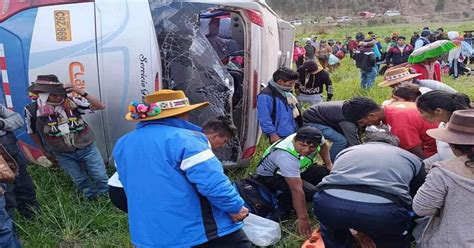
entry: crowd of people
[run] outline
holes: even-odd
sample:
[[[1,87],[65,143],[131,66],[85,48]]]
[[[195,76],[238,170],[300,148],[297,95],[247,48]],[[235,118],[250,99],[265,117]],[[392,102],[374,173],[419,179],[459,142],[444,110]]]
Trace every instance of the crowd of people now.
[[[315,61],[318,65],[326,70],[330,73],[337,68],[341,60],[347,55],[354,60],[356,66],[360,71],[361,88],[368,89],[374,85],[375,78],[379,74],[383,75],[388,68],[399,67],[404,67],[408,68],[413,72],[420,73],[418,79],[427,79],[441,81],[443,72],[457,79],[460,75],[470,75],[471,69],[466,66],[474,55],[472,33],[473,31],[464,31],[464,35],[460,36],[459,32],[453,31],[445,32],[443,28],[439,28],[435,31],[430,30],[429,27],[425,27],[421,32],[414,32],[410,39],[402,35],[398,32],[394,32],[380,41],[378,36],[371,31],[366,34],[359,32],[354,37],[347,35],[343,42],[332,40],[318,40],[317,35],[306,39],[305,46],[300,45],[300,41],[295,41],[293,57],[294,62],[299,69],[306,61]],[[433,58],[429,58],[413,63],[409,63],[409,57],[414,51],[440,40],[447,40],[452,41],[460,48],[454,49],[444,55]],[[315,84],[314,88],[322,88],[320,84]]]
[[[392,88],[392,98],[381,105],[366,97],[354,97],[345,101],[317,102],[303,112],[298,109],[303,102],[295,105],[290,99],[294,99],[291,88],[298,85],[299,73],[288,68],[280,68],[273,76],[272,81],[259,96],[258,107],[260,126],[272,144],[263,155],[256,172],[256,178],[277,197],[279,204],[277,210],[267,217],[277,221],[285,219],[295,213],[298,220],[298,231],[303,235],[309,235],[311,231],[306,206],[306,201],[313,201],[314,216],[319,220],[324,243],[328,247],[352,247],[356,239],[367,247],[409,247],[415,242],[421,247],[470,247],[474,245],[467,232],[474,231],[472,224],[474,213],[468,206],[474,195],[474,145],[472,123],[474,112],[470,98],[439,81],[418,79],[420,73],[413,73],[403,66],[385,71],[385,79],[379,86]],[[265,95],[265,91],[281,92],[283,97]],[[320,160],[314,159],[319,154]]]
[[[426,29],[406,44],[406,38],[394,32],[385,51],[374,33],[356,34],[356,41],[347,36],[346,44],[312,38],[302,47],[295,43],[296,70],[284,67],[278,69],[257,97],[258,120],[261,130],[270,143],[262,155],[252,178],[276,199],[276,205],[266,217],[279,222],[296,216],[298,233],[308,238],[313,233],[307,202],[312,202],[314,215],[319,222],[324,243],[328,247],[352,247],[355,240],[369,247],[410,247],[413,241],[422,247],[473,247],[474,243],[471,237],[474,230],[474,213],[470,205],[474,196],[474,111],[469,97],[442,83],[441,66],[443,59],[438,57],[406,66],[409,55],[439,39],[466,41],[454,33],[438,30],[437,34]],[[189,112],[209,106],[207,102],[191,104],[183,91],[161,90],[146,96],[143,101],[130,103],[124,119],[136,123],[136,129],[124,135],[117,141],[113,150],[116,172],[109,178],[92,131],[81,116],[106,108],[100,100],[75,86],[65,85],[54,75],[39,75],[28,90],[33,101],[25,109],[26,130],[48,159],[67,173],[79,192],[89,200],[108,196],[114,205],[128,215],[131,241],[135,247],[251,247],[250,241],[242,230],[243,221],[252,209],[248,201],[226,175],[221,163],[213,151],[227,144],[238,131],[228,116],[217,116],[199,127],[189,122]],[[37,200],[33,182],[26,169],[27,163],[17,146],[13,131],[24,126],[21,115],[0,105],[0,214],[0,247],[20,247],[11,218],[15,207],[25,218],[32,219],[42,210]],[[347,52],[361,71],[361,87],[370,88],[380,70],[380,60],[389,67],[383,70],[384,80],[378,86],[392,89],[392,97],[380,105],[370,98],[357,96],[343,101],[331,101],[334,93],[330,74]],[[466,54],[461,51],[453,56],[459,64]],[[328,93],[324,102],[323,88]]]

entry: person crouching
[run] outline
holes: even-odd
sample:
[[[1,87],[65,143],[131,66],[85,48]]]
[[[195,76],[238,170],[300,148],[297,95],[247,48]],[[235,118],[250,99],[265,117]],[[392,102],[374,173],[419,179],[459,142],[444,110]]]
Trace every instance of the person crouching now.
[[[410,247],[409,236],[412,220],[409,210],[415,192],[423,182],[425,173],[422,167],[422,161],[415,155],[398,147],[399,139],[388,133],[368,133],[363,144],[348,148],[339,153],[330,175],[324,178],[321,183],[317,186],[320,191],[314,196],[314,212],[320,223],[323,239],[326,247],[352,247],[354,242],[350,229],[354,229],[368,236],[375,243],[376,247],[392,248],[399,248]]]
[[[294,209],[298,217],[298,230],[301,235],[308,236],[311,234],[311,229],[308,215],[306,207],[306,201],[311,201],[312,197],[316,191],[314,185],[318,184],[324,176],[328,175],[332,165],[329,155],[329,149],[319,129],[307,126],[300,129],[295,133],[271,146],[266,150],[260,163],[256,171],[257,176],[257,180],[269,188],[273,193],[280,192],[277,196],[279,207],[278,216],[275,215],[272,219],[281,220],[288,216],[290,211]],[[325,163],[325,167],[316,165],[316,153],[319,153]]]

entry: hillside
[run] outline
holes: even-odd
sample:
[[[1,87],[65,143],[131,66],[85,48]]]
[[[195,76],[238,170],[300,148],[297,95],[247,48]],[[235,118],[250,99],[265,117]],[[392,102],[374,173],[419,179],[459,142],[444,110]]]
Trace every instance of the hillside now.
[[[474,0],[401,0],[397,1],[389,0],[267,0],[265,1],[283,17],[288,19],[291,18],[307,17],[317,19],[320,17],[331,16],[335,17],[344,15],[355,16],[361,11],[370,11],[378,14],[382,14],[387,10],[399,10],[403,16],[411,16],[423,14],[440,13],[453,13],[450,18],[455,19],[456,17],[463,18],[474,17]]]

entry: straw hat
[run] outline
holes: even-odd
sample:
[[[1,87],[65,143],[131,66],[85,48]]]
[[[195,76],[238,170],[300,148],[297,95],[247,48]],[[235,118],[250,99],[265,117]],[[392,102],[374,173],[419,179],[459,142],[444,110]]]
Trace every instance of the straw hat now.
[[[452,144],[465,145],[474,145],[474,110],[458,110],[453,113],[450,119],[445,128],[430,129],[426,133],[437,140]]]
[[[421,75],[422,74],[411,74],[408,69],[403,67],[399,67],[399,68],[390,69],[385,72],[384,77],[384,81],[378,84],[379,87],[386,87],[394,85],[400,83],[404,81],[407,81],[417,77]]]
[[[129,113],[125,114],[125,119],[131,121],[145,121],[161,119],[180,115],[191,111],[197,109],[205,107],[210,104],[206,102],[191,105],[188,99],[182,90],[160,90],[146,96],[143,103],[132,102],[129,106]]]
[[[56,75],[50,74],[52,75],[38,75],[37,78],[28,89],[28,91],[35,94],[42,93],[48,93],[58,95],[63,95],[67,94],[66,90],[64,88],[64,84],[60,83]]]

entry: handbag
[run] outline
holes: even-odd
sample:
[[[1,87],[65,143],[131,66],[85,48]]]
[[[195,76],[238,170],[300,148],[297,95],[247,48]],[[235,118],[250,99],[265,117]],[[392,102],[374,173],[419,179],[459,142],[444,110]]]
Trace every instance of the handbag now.
[[[19,167],[17,163],[13,158],[6,150],[4,146],[0,144],[0,183],[13,183],[15,179],[15,176],[18,175],[19,171]]]

